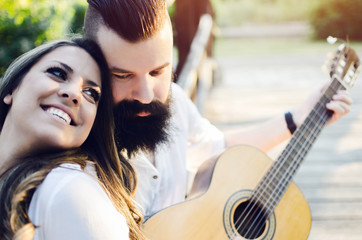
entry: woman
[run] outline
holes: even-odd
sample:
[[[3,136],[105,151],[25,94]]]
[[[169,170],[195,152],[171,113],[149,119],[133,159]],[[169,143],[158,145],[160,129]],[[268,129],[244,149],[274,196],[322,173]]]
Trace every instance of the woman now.
[[[0,239],[65,239],[144,239],[139,227],[142,219],[132,199],[136,185],[135,174],[131,166],[123,159],[119,159],[114,143],[113,134],[112,96],[108,76],[108,67],[97,45],[89,40],[76,39],[71,41],[57,41],[43,45],[28,52],[12,63],[1,80],[0,91],[1,102],[0,107],[0,175]]]

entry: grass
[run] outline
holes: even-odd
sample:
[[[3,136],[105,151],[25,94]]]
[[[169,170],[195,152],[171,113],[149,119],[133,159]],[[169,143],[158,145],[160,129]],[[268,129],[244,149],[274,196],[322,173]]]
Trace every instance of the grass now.
[[[221,28],[232,26],[240,26],[245,23],[258,24],[268,23],[266,24],[296,21],[301,21],[308,22],[309,15],[311,10],[317,1],[315,0],[224,0],[211,0],[215,13],[217,26]],[[324,41],[315,41],[307,36],[304,38],[247,38],[243,39],[218,37],[215,42],[214,49],[215,56],[231,56],[250,55],[294,54],[326,53],[335,51],[337,45],[331,45]],[[353,42],[349,44],[358,52],[362,54],[362,42]]]
[[[211,0],[216,16],[216,21],[219,26],[230,26],[241,25],[246,22],[263,23],[267,22],[270,23],[275,23],[289,21],[303,21],[307,19],[312,0],[236,0]]]
[[[307,38],[271,38],[267,39],[261,38],[239,39],[233,38],[227,39],[221,38],[217,38],[215,42],[214,49],[215,57],[249,55],[260,55],[260,56],[280,54],[302,54],[319,53],[326,54],[334,51],[338,45],[337,43],[333,45],[328,44],[326,41],[314,41]],[[362,42],[353,42],[349,45],[354,48],[357,53],[362,53]]]

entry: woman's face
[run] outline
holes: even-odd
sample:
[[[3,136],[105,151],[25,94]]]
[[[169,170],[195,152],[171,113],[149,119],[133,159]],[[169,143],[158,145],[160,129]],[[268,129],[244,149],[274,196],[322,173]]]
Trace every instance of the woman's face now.
[[[10,124],[3,127],[9,127],[26,149],[38,150],[52,148],[58,149],[71,148],[80,146],[86,139],[92,127],[96,115],[98,103],[101,92],[101,83],[100,72],[98,66],[94,60],[87,52],[80,48],[72,46],[63,46],[57,48],[44,56],[35,64],[25,76],[19,86],[10,94],[4,98],[4,102],[11,106],[6,118],[10,118]]]

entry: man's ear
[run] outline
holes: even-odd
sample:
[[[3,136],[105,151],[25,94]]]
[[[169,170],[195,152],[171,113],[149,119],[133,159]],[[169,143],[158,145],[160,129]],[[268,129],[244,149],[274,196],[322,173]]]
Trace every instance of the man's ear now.
[[[12,104],[13,99],[12,94],[7,94],[4,98],[3,100],[5,104],[10,105]]]

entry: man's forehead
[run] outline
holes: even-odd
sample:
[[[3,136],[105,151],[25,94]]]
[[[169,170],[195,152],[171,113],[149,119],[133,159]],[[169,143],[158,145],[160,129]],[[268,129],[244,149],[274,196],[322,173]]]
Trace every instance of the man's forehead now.
[[[133,72],[141,70],[144,71],[150,71],[170,65],[172,64],[172,40],[165,38],[161,34],[150,39],[136,42],[130,42],[122,38],[111,29],[103,27],[98,33],[98,41],[105,56],[111,70],[113,69],[119,72]]]

